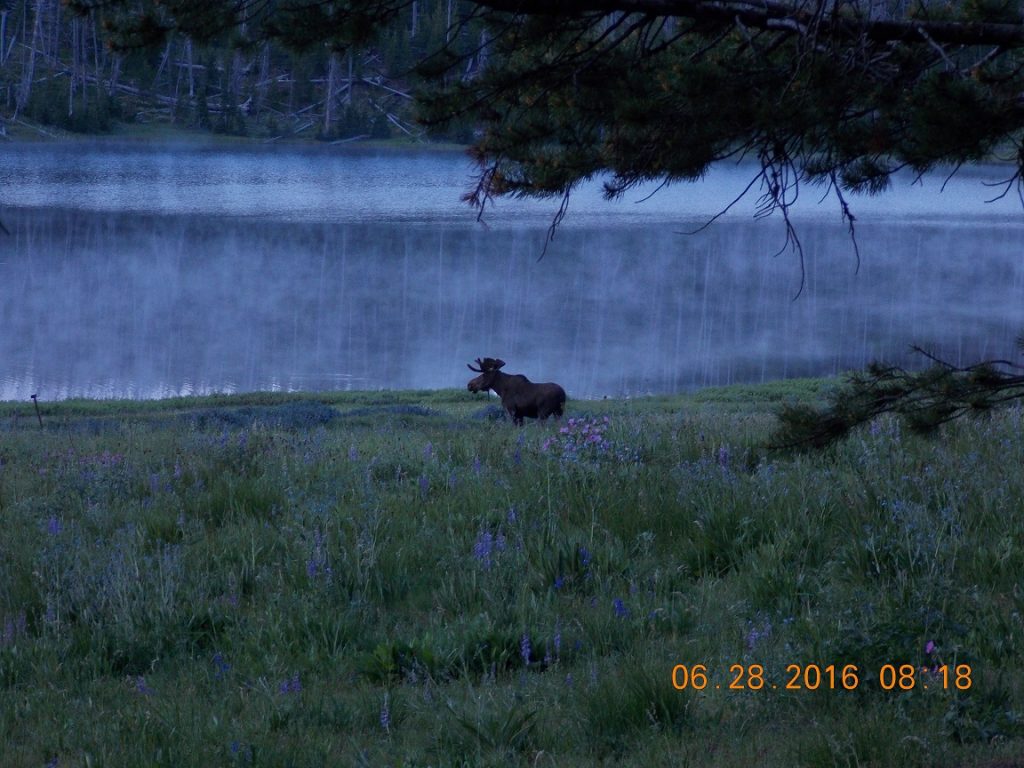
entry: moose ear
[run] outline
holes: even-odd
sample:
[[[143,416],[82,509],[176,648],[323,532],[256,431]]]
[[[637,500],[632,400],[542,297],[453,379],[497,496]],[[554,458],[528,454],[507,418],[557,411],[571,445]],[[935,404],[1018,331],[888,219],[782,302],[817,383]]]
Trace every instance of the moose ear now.
[[[495,359],[492,364],[494,369],[497,370],[501,368],[506,364],[503,360],[499,359]]]

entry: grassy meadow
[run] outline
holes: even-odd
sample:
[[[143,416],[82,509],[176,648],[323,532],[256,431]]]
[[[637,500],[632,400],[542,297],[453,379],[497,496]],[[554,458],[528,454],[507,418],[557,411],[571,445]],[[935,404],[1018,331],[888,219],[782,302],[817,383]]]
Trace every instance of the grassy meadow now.
[[[223,396],[159,401],[41,403],[42,427],[31,404],[0,403],[0,766],[27,766],[974,766],[1024,768],[1024,413],[1018,409],[947,426],[933,439],[910,435],[894,420],[880,420],[835,448],[816,454],[776,454],[765,447],[781,399],[816,398],[825,382],[796,381],[637,400],[569,401],[566,421],[517,428],[496,418],[496,401],[455,391]]]

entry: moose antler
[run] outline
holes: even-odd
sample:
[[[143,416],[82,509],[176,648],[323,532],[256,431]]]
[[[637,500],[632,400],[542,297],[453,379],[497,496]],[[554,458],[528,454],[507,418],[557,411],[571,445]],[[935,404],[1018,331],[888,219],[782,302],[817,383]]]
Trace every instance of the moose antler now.
[[[466,366],[472,371],[482,373],[488,371],[497,370],[501,368],[506,364],[504,360],[486,357],[482,361],[479,357],[475,361],[479,367],[475,368],[469,364]]]

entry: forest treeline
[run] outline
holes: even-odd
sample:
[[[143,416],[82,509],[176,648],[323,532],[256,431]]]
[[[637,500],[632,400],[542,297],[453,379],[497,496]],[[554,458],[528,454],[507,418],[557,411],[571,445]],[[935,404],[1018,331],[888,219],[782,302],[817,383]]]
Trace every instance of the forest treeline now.
[[[119,123],[162,123],[225,134],[263,138],[305,137],[325,140],[406,137],[465,142],[472,134],[472,124],[455,122],[431,133],[417,123],[411,90],[417,82],[413,66],[424,53],[445,46],[466,52],[462,76],[470,78],[482,63],[474,53],[484,32],[470,24],[453,29],[458,0],[416,0],[367,47],[338,51],[324,44],[304,51],[290,50],[272,40],[242,46],[232,37],[200,43],[179,32],[170,36],[162,47],[120,51],[108,44],[109,11],[100,6],[83,15],[70,11],[61,0],[0,0],[0,115],[4,124],[24,122],[82,133],[108,133]]]

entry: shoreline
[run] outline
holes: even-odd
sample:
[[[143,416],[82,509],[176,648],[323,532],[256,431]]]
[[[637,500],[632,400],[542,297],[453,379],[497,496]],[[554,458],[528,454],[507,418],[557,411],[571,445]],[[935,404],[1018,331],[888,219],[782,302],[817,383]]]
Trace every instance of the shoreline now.
[[[156,143],[173,146],[205,148],[254,147],[319,147],[337,149],[356,148],[366,150],[410,150],[437,152],[464,152],[468,146],[446,142],[416,141],[405,138],[386,139],[363,137],[335,140],[323,140],[293,135],[274,137],[239,136],[162,123],[119,123],[113,131],[101,134],[72,132],[59,128],[32,123],[19,118],[15,123],[6,118],[0,118],[0,124],[5,130],[0,136],[0,142],[14,144],[28,144],[91,143],[111,146]]]

